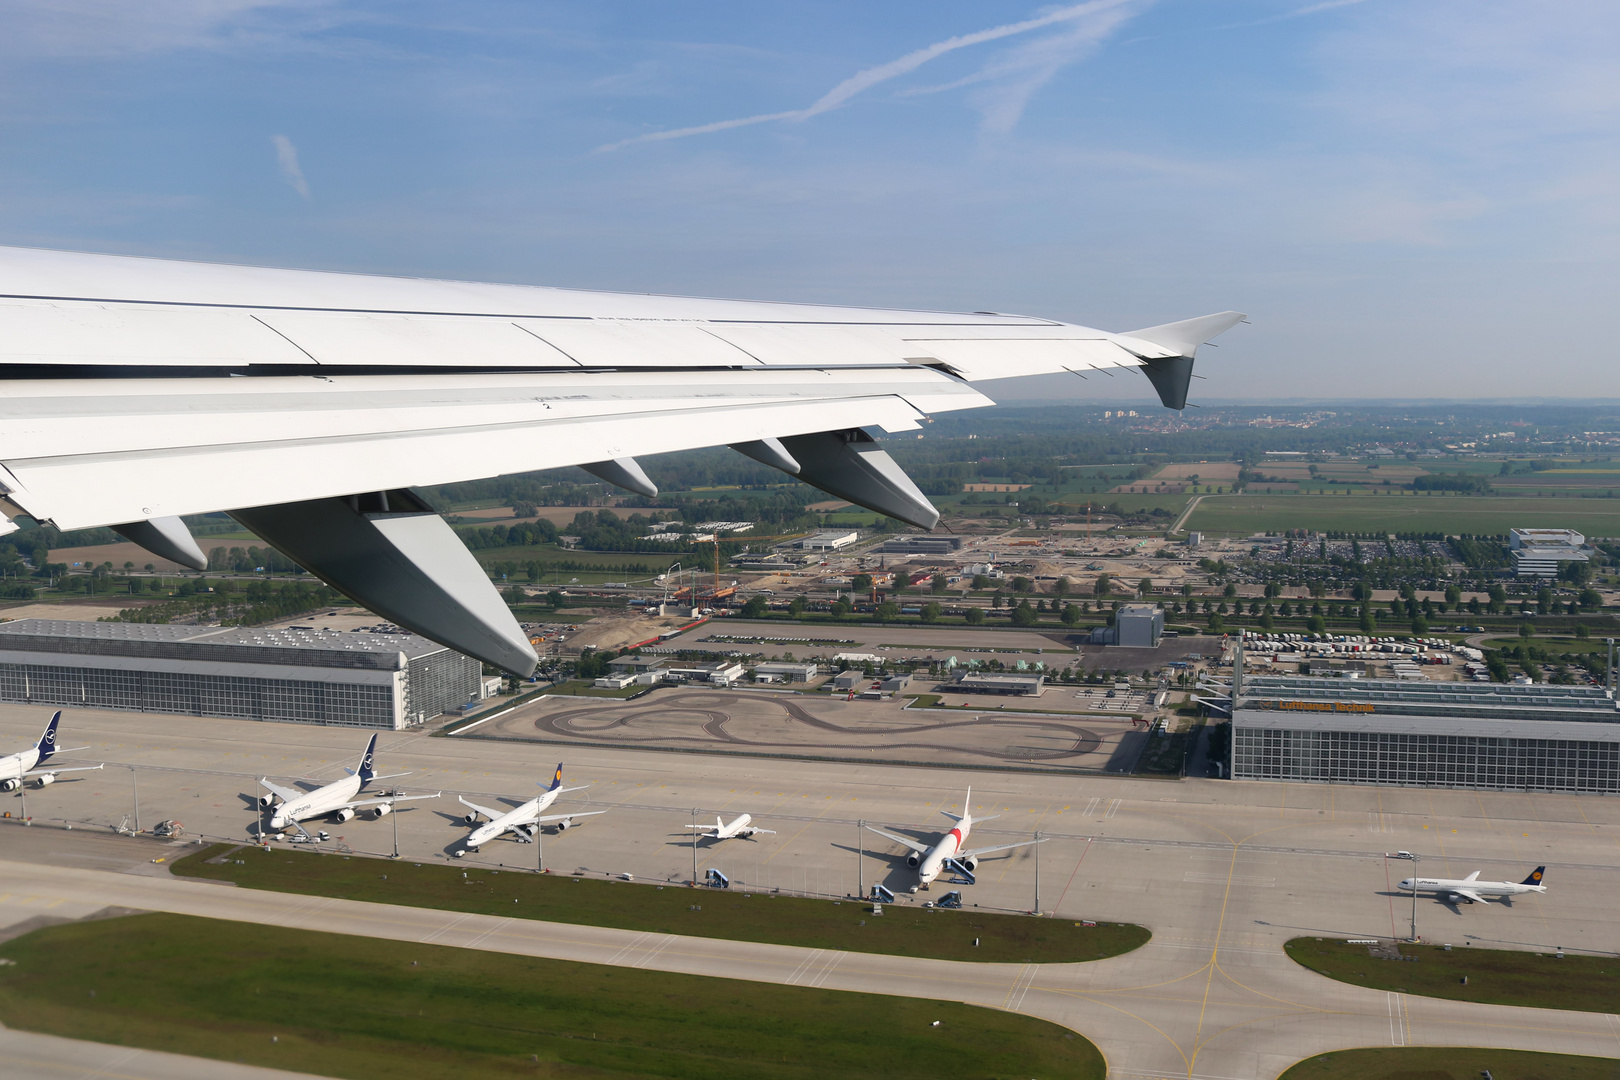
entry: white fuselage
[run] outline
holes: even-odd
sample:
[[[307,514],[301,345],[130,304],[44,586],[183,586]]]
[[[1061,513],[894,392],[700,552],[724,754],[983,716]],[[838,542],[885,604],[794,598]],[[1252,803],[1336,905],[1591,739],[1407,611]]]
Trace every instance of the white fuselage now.
[[[472,830],[464,840],[466,848],[477,849],[484,844],[500,837],[507,831],[533,822],[555,798],[554,793],[548,792]]]
[[[271,828],[279,830],[289,827],[293,822],[305,820],[333,812],[355,800],[364,782],[358,775],[350,775],[308,793],[297,799],[284,802],[274,808],[270,822]]]
[[[1530,893],[1546,893],[1547,886],[1500,881],[1487,881],[1463,879],[1441,879],[1410,878],[1400,881],[1399,889],[1420,892],[1449,893],[1472,892],[1484,897],[1501,896],[1512,896]]]
[[[38,747],[34,746],[23,751],[0,758],[0,782],[21,779],[39,762],[40,754]]]
[[[751,823],[751,814],[743,813],[732,822],[717,826],[715,832],[711,835],[717,840],[721,840],[733,838],[746,838],[752,836],[754,830],[749,827]]]
[[[964,814],[961,820],[935,845],[924,854],[917,867],[920,884],[927,886],[940,875],[944,868],[947,860],[956,858],[965,848],[972,823],[970,816]]]
[[[546,790],[539,796],[475,829],[466,837],[464,844],[466,848],[475,849],[492,840],[499,838],[507,831],[532,822],[546,811],[562,793],[561,789]]]

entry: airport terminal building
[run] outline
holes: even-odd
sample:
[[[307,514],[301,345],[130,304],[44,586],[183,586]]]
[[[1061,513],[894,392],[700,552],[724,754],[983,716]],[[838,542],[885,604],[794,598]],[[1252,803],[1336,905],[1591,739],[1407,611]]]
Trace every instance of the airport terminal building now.
[[[1598,687],[1421,682],[1251,675],[1243,680],[1233,711],[1231,778],[1240,779],[1478,789],[1620,794],[1620,713],[1610,692]]]
[[[413,634],[190,626],[25,619],[0,625],[0,701],[59,707],[77,707],[398,730],[418,724],[480,697],[482,668],[478,661]]]

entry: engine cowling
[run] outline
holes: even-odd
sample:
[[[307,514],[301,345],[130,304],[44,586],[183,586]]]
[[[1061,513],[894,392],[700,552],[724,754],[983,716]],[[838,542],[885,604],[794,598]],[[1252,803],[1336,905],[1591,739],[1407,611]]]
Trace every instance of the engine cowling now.
[[[570,817],[557,823],[557,829],[559,833],[573,827],[579,823],[574,822]]]
[[[12,792],[18,789],[21,785],[22,781],[18,778],[9,778],[0,782],[0,792]]]
[[[42,788],[54,783],[57,779],[57,774],[53,773],[45,773],[35,778],[35,782],[36,786]]]
[[[971,873],[975,872],[978,866],[979,861],[977,857],[968,857],[968,858],[956,860],[962,865]]]
[[[478,819],[477,815],[469,813],[469,814],[464,815],[464,822],[469,826],[478,824]]]
[[[917,853],[913,852],[906,857],[906,865],[910,868],[916,868],[920,862],[920,857]]]
[[[345,823],[353,819],[356,816],[355,809],[348,807],[335,811],[332,815],[332,820],[336,823],[340,824]]]
[[[532,838],[540,831],[540,825],[533,823],[518,826],[518,830],[525,836]]]
[[[393,809],[392,804],[386,803],[376,805],[373,809],[375,819],[379,820],[391,813]]]
[[[271,794],[264,794],[259,797],[257,801],[260,806],[264,808],[269,808],[274,805],[275,797]]]

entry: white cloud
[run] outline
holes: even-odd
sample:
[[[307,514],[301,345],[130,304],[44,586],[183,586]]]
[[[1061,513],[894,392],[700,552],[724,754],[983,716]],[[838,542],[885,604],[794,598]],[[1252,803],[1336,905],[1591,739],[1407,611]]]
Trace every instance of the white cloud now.
[[[1036,17],[942,40],[883,64],[865,69],[839,83],[807,108],[761,114],[641,135],[597,148],[604,152],[639,143],[671,140],[778,121],[801,122],[837,108],[873,87],[910,73],[941,56],[966,48],[1055,26],[1075,26],[1059,41],[1095,43],[1130,16],[1127,12],[1115,10],[1141,5],[1141,0],[1090,0],[1084,3],[1067,6]],[[1033,50],[1027,59],[1009,62],[1008,72],[1017,71],[1022,77],[995,111],[999,119],[1010,114],[1014,123],[1025,101],[1075,54],[1072,42],[1066,51],[1062,44],[1054,48]],[[1081,21],[1095,16],[1103,28],[1099,33]],[[1069,59],[1056,59],[1067,51]]]
[[[278,134],[271,137],[271,141],[275,149],[280,172],[284,180],[302,197],[307,200],[311,198],[310,189],[299,163],[297,149],[287,136]]]

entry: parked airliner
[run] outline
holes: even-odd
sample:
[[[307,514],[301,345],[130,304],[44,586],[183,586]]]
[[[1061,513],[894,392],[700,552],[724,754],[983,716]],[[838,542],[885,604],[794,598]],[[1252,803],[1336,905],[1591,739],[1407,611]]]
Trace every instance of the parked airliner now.
[[[733,838],[751,839],[758,834],[775,834],[775,830],[765,829],[751,825],[752,819],[750,814],[744,813],[729,823],[724,823],[717,814],[715,825],[688,825],[687,828],[700,830],[703,836],[720,841]]]
[[[1529,893],[1546,893],[1546,887],[1543,883],[1546,866],[1537,866],[1523,882],[1479,881],[1479,871],[1474,872],[1464,879],[1440,879],[1408,878],[1399,882],[1399,888],[1406,891],[1433,892],[1444,898],[1455,898],[1470,904],[1484,902],[1491,897],[1508,897]]]
[[[454,857],[462,857],[470,851],[475,853],[482,845],[511,832],[519,843],[529,843],[544,823],[557,822],[559,831],[581,824],[574,819],[601,814],[607,811],[590,811],[542,816],[561,794],[585,789],[584,787],[562,788],[562,763],[558,764],[550,787],[537,797],[512,810],[502,811],[480,806],[459,796],[457,800],[475,812],[464,817],[468,825],[476,825],[481,814],[488,822],[476,827],[465,839],[462,847],[454,851]]]
[[[344,770],[350,775],[310,791],[279,786],[262,777],[259,783],[271,793],[259,797],[260,806],[273,809],[269,824],[269,829],[278,832],[290,827],[304,833],[300,821],[329,814],[337,824],[354,819],[358,810],[370,808],[378,819],[390,813],[397,802],[436,798],[442,794],[408,796],[393,794],[372,798],[358,798],[372,781],[406,774],[392,774],[380,777],[373,771],[377,737],[373,734],[356,768]]]
[[[37,787],[44,787],[55,782],[58,774],[66,772],[103,770],[104,765],[42,769],[37,768],[56,754],[89,748],[85,747],[58,749],[56,742],[58,725],[62,714],[60,710],[54,714],[37,743],[28,749],[0,758],[0,792],[13,792],[31,779]]]
[[[964,815],[958,816],[945,811],[940,813],[956,822],[956,826],[931,847],[912,839],[870,826],[866,829],[911,849],[912,853],[906,857],[907,865],[917,870],[919,881],[913,892],[920,888],[926,890],[945,868],[950,867],[971,883],[980,857],[991,853],[1044,843],[1045,839],[999,845],[970,851],[964,850],[974,820],[971,816],[971,787],[964,803]],[[994,820],[989,817],[976,820],[981,821]]]

